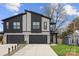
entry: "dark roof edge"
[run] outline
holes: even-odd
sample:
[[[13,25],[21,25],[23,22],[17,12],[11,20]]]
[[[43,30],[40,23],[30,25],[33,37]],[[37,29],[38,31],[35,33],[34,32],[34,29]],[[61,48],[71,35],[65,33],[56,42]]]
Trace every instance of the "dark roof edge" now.
[[[51,20],[51,18],[38,13],[32,11],[26,10],[25,11],[25,13],[20,13],[16,15],[3,19],[2,21],[4,21],[17,16],[21,15],[26,14],[26,12],[28,12],[36,14],[42,16]]]
[[[28,12],[36,14],[42,16],[46,18],[51,19],[51,18],[41,14],[33,11],[25,10],[25,12]]]
[[[19,14],[6,18],[1,21],[4,21],[11,18],[21,15],[25,14],[27,13],[19,13]]]

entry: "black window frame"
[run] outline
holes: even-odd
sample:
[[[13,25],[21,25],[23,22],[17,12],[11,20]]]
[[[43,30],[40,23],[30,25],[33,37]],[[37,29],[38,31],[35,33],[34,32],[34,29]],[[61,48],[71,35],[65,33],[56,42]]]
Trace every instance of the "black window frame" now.
[[[9,29],[9,22],[6,22],[6,28]]]
[[[44,22],[44,30],[47,30],[47,22]]]
[[[20,29],[21,28],[20,25],[21,25],[20,22],[13,22],[13,29]],[[19,24],[18,25],[18,23],[19,23]]]
[[[34,29],[40,29],[40,22],[32,22],[33,28]]]

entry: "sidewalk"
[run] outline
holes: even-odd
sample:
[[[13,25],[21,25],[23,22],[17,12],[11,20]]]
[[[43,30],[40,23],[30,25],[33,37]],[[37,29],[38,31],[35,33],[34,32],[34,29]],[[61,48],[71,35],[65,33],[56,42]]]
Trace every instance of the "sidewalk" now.
[[[2,44],[4,45],[0,45],[0,56],[2,56],[8,53],[8,48],[12,48],[10,47],[14,46],[18,44]]]

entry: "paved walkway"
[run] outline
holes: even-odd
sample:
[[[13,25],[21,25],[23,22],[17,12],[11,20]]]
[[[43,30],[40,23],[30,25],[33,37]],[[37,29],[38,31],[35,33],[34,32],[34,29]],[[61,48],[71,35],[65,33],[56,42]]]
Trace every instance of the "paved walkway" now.
[[[57,55],[50,47],[50,45],[46,44],[29,44],[27,45],[23,48],[14,54],[12,55],[15,56],[57,56]]]
[[[13,47],[11,46],[16,47],[14,46],[18,44],[2,44],[4,45],[0,45],[0,56],[2,56],[8,53],[8,48],[9,48]]]

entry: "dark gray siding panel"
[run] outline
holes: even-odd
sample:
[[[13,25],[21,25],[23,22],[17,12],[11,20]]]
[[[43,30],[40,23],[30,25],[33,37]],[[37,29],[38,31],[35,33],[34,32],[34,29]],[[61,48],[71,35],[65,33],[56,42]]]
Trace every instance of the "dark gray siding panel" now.
[[[7,43],[10,44],[15,44],[13,43],[17,44],[15,43],[19,44],[24,43],[24,35],[8,35],[7,38]]]
[[[17,16],[12,18],[9,19],[11,20],[5,20],[4,23],[4,33],[14,33],[18,32],[18,33],[22,32],[22,15]],[[20,22],[20,29],[13,29],[13,22]],[[6,22],[9,22],[9,29],[6,28]]]
[[[32,44],[47,44],[47,35],[30,35],[29,38],[29,43]]]
[[[40,33],[41,31],[41,24],[42,26],[41,19],[42,19],[40,15],[34,14],[32,12],[31,17],[31,32],[34,33]],[[40,29],[33,29],[32,21],[33,22],[40,22]]]

